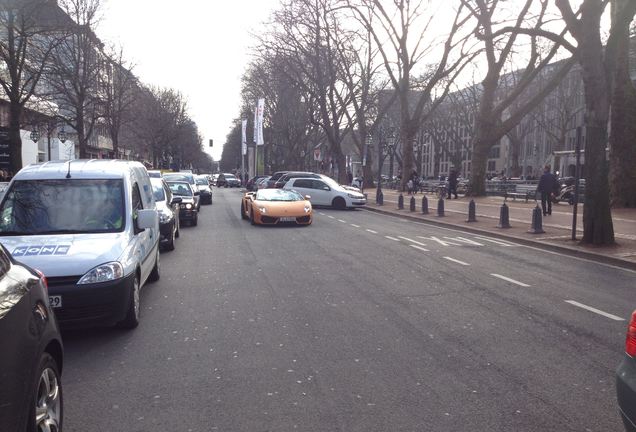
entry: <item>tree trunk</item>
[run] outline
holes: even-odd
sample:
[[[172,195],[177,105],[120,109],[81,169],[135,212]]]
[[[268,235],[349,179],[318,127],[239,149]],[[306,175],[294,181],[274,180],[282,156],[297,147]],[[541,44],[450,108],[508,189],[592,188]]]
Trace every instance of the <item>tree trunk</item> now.
[[[412,128],[409,124],[403,125],[401,137],[402,147],[402,169],[401,190],[403,191],[407,189],[407,184],[413,171],[415,165],[414,162],[413,143],[415,142],[417,132],[417,128]]]
[[[77,121],[75,125],[78,139],[79,155],[79,159],[88,159],[87,144],[87,139],[85,135],[85,126],[84,122],[83,113],[78,113],[77,117]]]
[[[610,188],[611,206],[616,207],[636,207],[636,90],[630,78],[629,69],[629,24],[631,17],[616,16],[615,5],[613,4],[613,22],[619,19],[624,21],[614,27],[617,30],[615,34],[615,67],[613,79],[611,110],[610,163]]]
[[[473,196],[482,196],[486,195],[486,172],[488,157],[491,145],[491,144],[485,137],[481,138],[477,134],[475,138],[471,164],[470,195]]]
[[[22,143],[20,133],[20,122],[22,111],[22,105],[15,103],[10,103],[9,112],[9,135],[10,157],[10,170],[12,175],[14,175],[21,169],[23,164],[22,157]]]

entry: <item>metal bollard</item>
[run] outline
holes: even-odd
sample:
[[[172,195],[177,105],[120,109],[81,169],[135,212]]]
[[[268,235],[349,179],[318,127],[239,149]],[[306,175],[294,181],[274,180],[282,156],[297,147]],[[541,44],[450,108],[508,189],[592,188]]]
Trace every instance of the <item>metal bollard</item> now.
[[[501,207],[500,212],[500,216],[499,223],[496,228],[511,228],[509,221],[509,211],[508,207],[504,202]]]
[[[416,204],[415,197],[413,196],[411,196],[410,203],[410,210],[411,212],[415,212],[416,210]]]
[[[398,209],[400,210],[404,209],[404,198],[402,193],[401,192],[398,198]]]
[[[470,200],[468,211],[468,218],[466,222],[470,223],[471,222],[477,222],[476,215],[476,207],[475,203],[473,199]]]
[[[376,201],[378,205],[382,206],[383,204],[383,194],[382,190],[379,190],[376,197]]]
[[[428,203],[427,197],[423,195],[422,200],[422,214],[429,214]]]
[[[530,230],[527,232],[533,234],[538,234],[545,233],[542,227],[542,212],[541,208],[537,205],[533,210],[532,219],[532,224]]]
[[[441,198],[438,201],[437,217],[443,217],[445,216],[444,209],[444,200],[445,199]]]

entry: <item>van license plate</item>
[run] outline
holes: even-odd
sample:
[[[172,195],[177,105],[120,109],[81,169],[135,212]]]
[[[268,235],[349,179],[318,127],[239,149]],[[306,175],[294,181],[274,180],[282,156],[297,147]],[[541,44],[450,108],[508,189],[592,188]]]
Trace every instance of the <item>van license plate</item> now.
[[[280,220],[282,222],[296,222],[296,218],[294,217],[281,217]]]
[[[62,296],[56,295],[58,296],[49,296],[49,302],[51,307],[54,308],[58,308],[62,307]]]

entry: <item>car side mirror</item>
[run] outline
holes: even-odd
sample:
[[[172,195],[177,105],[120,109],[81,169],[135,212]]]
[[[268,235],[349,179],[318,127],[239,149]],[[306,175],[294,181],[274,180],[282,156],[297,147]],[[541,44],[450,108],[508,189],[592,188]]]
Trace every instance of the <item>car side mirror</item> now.
[[[157,211],[152,209],[142,209],[137,211],[136,223],[136,227],[140,232],[148,228],[154,228],[158,226],[158,221],[159,219]]]
[[[182,202],[182,197],[173,197],[171,204],[171,205],[178,204]]]
[[[306,195],[304,196],[305,200],[310,200],[311,198],[311,196],[310,195]]]

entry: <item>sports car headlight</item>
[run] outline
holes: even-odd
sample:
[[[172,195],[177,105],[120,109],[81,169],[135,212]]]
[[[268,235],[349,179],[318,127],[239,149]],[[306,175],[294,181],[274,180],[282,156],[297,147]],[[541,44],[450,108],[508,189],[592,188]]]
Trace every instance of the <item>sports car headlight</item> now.
[[[264,207],[259,207],[259,211],[264,214],[268,213],[267,212],[266,208]]]
[[[84,284],[104,282],[119,279],[123,277],[123,269],[122,265],[118,262],[110,262],[99,266],[94,268],[86,273],[78,282],[78,284]]]
[[[305,213],[309,213],[311,210],[311,206],[309,205],[305,205],[304,210]]]

